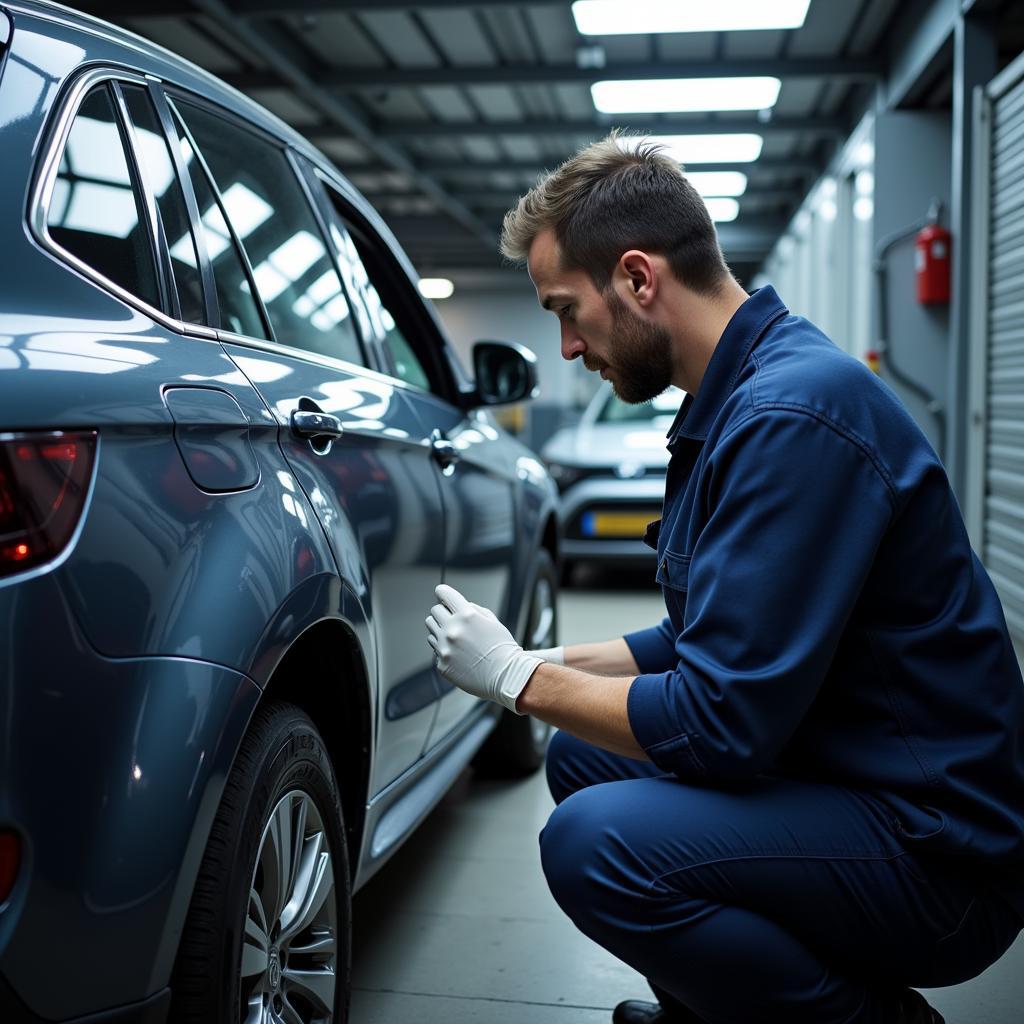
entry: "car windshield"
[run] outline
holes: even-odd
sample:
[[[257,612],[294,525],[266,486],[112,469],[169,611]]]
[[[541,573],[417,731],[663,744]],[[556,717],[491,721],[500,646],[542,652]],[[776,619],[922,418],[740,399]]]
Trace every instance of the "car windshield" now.
[[[659,422],[663,420],[670,422],[676,415],[685,393],[673,386],[649,402],[638,404],[628,404],[611,394],[598,415],[597,422],[608,423],[635,422]]]

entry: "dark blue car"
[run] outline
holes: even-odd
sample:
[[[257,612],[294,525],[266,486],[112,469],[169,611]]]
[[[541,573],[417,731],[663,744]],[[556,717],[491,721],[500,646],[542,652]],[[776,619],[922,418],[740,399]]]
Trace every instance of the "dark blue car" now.
[[[474,757],[500,772],[526,772],[541,764],[547,728],[455,691],[436,674],[422,624],[442,579],[498,613],[527,647],[555,641],[556,492],[539,461],[499,429],[485,407],[528,397],[536,387],[532,355],[515,346],[481,342],[474,351],[475,382],[465,378],[403,255],[378,217],[321,154],[269,113],[197,68],[125,32],[46,3],[0,1],[0,1021],[343,1022],[347,1011],[350,895],[380,867]]]

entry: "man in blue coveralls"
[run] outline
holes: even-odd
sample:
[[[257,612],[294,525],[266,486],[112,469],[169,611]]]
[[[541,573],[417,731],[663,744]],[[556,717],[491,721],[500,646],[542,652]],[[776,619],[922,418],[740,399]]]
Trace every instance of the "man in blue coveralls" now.
[[[747,295],[729,273],[703,202],[676,165],[652,145],[613,136],[586,149],[541,181],[506,217],[502,251],[526,262],[541,303],[560,318],[562,355],[602,374],[625,402],[643,403],[673,384],[688,393],[668,436],[669,463],[662,519],[648,530],[669,615],[659,625],[612,641],[525,653],[494,615],[443,584],[426,624],[440,671],[458,687],[558,726],[548,754],[547,777],[557,805],[540,838],[543,869],[555,898],[581,931],[648,977],[660,1002],[624,1001],[613,1013],[615,1024],[848,1024],[942,1021],[913,987],[949,986],[975,976],[1001,956],[1024,925],[1024,687],[998,598],[969,541],[941,461],[891,390],[807,321],[788,312],[771,286]]]

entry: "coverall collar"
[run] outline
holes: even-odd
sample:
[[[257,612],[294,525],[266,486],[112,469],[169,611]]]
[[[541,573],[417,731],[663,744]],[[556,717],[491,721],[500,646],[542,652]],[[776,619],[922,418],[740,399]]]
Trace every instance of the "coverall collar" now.
[[[788,311],[772,286],[766,285],[752,293],[736,311],[726,327],[712,355],[697,394],[687,395],[667,435],[669,451],[673,450],[679,440],[685,439],[704,441],[711,426],[728,397],[734,389],[738,376],[750,353],[770,324]]]

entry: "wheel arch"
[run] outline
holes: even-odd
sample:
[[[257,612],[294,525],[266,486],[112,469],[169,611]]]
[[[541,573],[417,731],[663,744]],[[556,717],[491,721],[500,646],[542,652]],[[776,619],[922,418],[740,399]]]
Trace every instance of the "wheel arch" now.
[[[261,701],[284,700],[299,707],[310,717],[326,744],[334,769],[342,804],[352,881],[356,875],[364,828],[372,753],[373,723],[368,672],[360,643],[353,629],[341,619],[324,619],[307,628],[290,646],[275,668],[265,688]]]
[[[547,514],[544,524],[541,539],[542,546],[548,551],[557,570],[560,566],[560,560],[561,540],[559,523],[555,511],[551,510]]]

